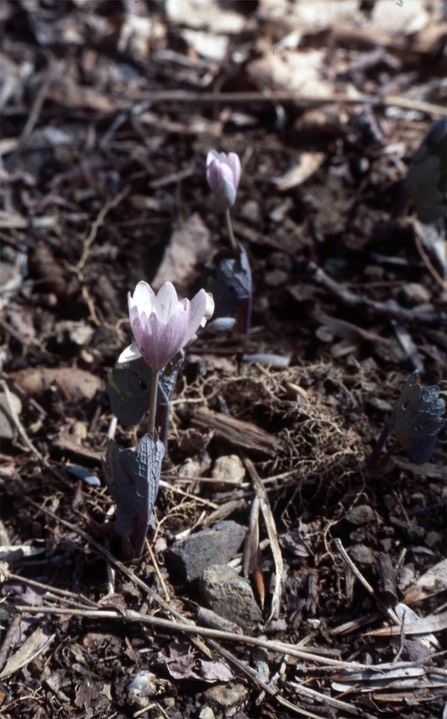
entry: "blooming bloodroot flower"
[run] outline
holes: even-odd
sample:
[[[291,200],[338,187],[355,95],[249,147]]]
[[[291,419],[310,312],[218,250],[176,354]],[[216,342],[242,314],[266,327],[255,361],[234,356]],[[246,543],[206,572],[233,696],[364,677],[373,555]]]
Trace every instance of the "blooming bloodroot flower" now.
[[[207,166],[206,175],[209,186],[215,196],[224,209],[228,209],[234,204],[241,175],[241,166],[239,158],[237,154],[232,152],[228,154],[210,150],[208,153],[206,162]]]
[[[156,295],[148,283],[140,281],[137,285],[133,294],[128,293],[129,318],[135,342],[121,353],[118,362],[123,363],[134,360],[142,356],[152,370],[157,371],[165,367],[177,353],[195,339],[198,328],[205,325],[214,312],[214,301],[211,294],[202,289],[191,300],[178,298],[176,291],[171,282],[165,282]]]

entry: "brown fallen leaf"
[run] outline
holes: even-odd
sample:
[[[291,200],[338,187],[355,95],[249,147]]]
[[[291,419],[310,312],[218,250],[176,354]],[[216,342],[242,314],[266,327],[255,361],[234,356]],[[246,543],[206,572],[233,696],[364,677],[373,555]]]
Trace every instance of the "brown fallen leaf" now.
[[[65,367],[67,368],[30,368],[11,373],[11,377],[25,392],[35,395],[41,395],[53,385],[56,385],[62,392],[67,400],[74,401],[93,399],[97,391],[103,389],[103,381],[91,373],[77,368]]]
[[[41,654],[45,652],[55,637],[55,633],[51,634],[47,628],[37,627],[32,633],[24,642],[15,653],[10,656],[0,675],[0,678],[3,679],[18,671],[37,658]]]
[[[320,152],[303,152],[289,169],[281,177],[272,178],[272,183],[275,184],[279,191],[285,191],[302,184],[313,174],[317,171],[322,164],[325,158],[325,154]]]
[[[180,293],[184,292],[189,287],[197,265],[210,259],[212,249],[210,233],[198,214],[194,213],[173,232],[156,275],[152,283],[153,288],[158,289],[167,280],[173,282]]]

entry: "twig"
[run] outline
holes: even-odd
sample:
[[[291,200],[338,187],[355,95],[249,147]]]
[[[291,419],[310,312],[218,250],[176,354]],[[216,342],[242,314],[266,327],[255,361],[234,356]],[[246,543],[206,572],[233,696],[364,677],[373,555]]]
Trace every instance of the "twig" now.
[[[390,662],[377,665],[363,664],[359,662],[338,660],[320,654],[302,650],[296,645],[268,640],[248,635],[230,632],[196,625],[192,622],[177,622],[159,617],[142,614],[133,610],[121,611],[114,609],[95,610],[91,609],[82,610],[63,607],[32,607],[28,605],[16,605],[15,608],[18,612],[22,613],[70,616],[104,621],[115,620],[126,623],[153,626],[161,629],[184,633],[190,635],[196,634],[209,639],[217,639],[264,648],[269,651],[296,657],[300,659],[320,665],[327,669],[334,668],[339,668],[347,670],[385,671],[396,666],[394,662]],[[403,668],[421,665],[421,659],[410,662],[400,662],[397,666]],[[422,661],[431,661],[433,655]],[[171,606],[170,611],[178,614]],[[158,599],[163,602],[159,596]]]
[[[291,92],[228,92],[216,93],[190,92],[182,90],[165,90],[163,91],[152,91],[141,93],[134,97],[134,102],[147,101],[158,104],[165,102],[207,104],[252,104],[258,102],[264,104],[271,104],[281,102],[290,102],[297,106],[303,107],[316,106],[322,106],[335,103],[341,103],[345,105],[364,105],[390,107],[400,107],[413,111],[420,111],[434,116],[447,117],[447,111],[445,106],[435,104],[397,96],[380,97],[372,95],[360,95],[354,98],[346,93],[328,94],[324,97],[315,95],[307,95]]]
[[[43,105],[46,98],[52,82],[56,75],[55,70],[49,66],[45,73],[40,87],[35,98],[31,109],[28,115],[28,117],[19,139],[19,147],[22,147],[26,142],[31,134],[40,114]]]
[[[11,395],[7,384],[4,380],[0,380],[0,386],[4,393],[9,413],[12,420],[23,441],[32,454],[41,462],[45,463],[45,459],[41,453],[36,449],[27,434],[17,414],[13,405]]]
[[[311,262],[308,266],[309,271],[312,275],[313,280],[319,285],[323,287],[336,297],[341,302],[349,306],[361,309],[366,308],[376,315],[394,319],[405,324],[418,324],[436,326],[447,325],[447,313],[443,312],[418,312],[416,308],[411,309],[407,309],[400,306],[395,302],[391,302],[385,303],[372,300],[364,296],[357,295],[341,284],[331,278],[319,267],[315,263]]]
[[[309,719],[321,719],[321,717],[312,713],[308,710],[303,710],[282,697],[277,690],[273,689],[269,684],[267,684],[260,678],[258,673],[244,662],[240,660],[227,650],[212,640],[209,640],[209,644],[220,652],[224,657],[238,668],[263,689],[263,691],[273,698],[282,706]]]
[[[160,571],[160,569],[154,553],[152,549],[151,544],[146,537],[146,548],[149,554],[154,568],[163,591],[166,600],[168,603],[171,599],[167,586]]]
[[[91,227],[89,234],[84,240],[82,254],[75,268],[78,273],[82,272],[89,255],[91,247],[96,238],[99,229],[103,223],[108,213],[119,204],[128,193],[130,189],[129,186],[125,186],[121,192],[116,195],[103,206],[98,214]]]
[[[359,716],[360,710],[353,706],[353,705],[333,698],[315,690],[301,683],[291,682],[291,686],[297,691],[297,693],[316,701],[327,704],[329,706],[335,709],[339,709],[355,716]]]
[[[12,573],[7,574],[7,580],[16,581],[36,588],[41,589],[50,594],[71,600],[79,602],[80,600],[86,605],[92,608],[98,608],[98,604],[88,598],[67,590],[42,583],[35,580]]]
[[[421,236],[420,225],[416,224],[414,237],[416,246],[421,258],[427,269],[432,276],[435,280],[441,287],[444,291],[447,290],[447,280],[443,278],[434,266],[423,245]],[[443,241],[446,241],[445,237]]]
[[[391,608],[384,604],[384,603],[380,597],[358,569],[347,553],[340,539],[338,538],[334,538],[334,543],[343,560],[356,577],[364,586],[374,599],[377,604],[387,615],[394,624],[400,627],[401,625],[401,621],[395,612]]]

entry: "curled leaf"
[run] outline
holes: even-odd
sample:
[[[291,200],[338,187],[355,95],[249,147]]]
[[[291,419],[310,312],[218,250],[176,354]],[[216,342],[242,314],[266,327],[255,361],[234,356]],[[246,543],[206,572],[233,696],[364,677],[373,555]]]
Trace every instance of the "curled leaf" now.
[[[135,450],[130,449],[120,450],[114,439],[110,440],[107,450],[106,459],[102,461],[102,465],[107,486],[116,504],[116,512],[115,529],[119,535],[130,542],[129,553],[134,557],[140,556],[143,550],[146,535],[152,516],[152,512],[158,492],[162,461],[164,456],[164,445],[159,440],[155,441],[146,433],[139,442]]]
[[[424,387],[414,381],[421,372],[417,369],[409,378],[394,408],[392,418],[392,428],[395,435],[410,460],[416,464],[422,464],[430,460],[436,444],[439,433],[446,422],[445,413],[446,406],[445,401],[440,395],[440,387],[436,385]]]

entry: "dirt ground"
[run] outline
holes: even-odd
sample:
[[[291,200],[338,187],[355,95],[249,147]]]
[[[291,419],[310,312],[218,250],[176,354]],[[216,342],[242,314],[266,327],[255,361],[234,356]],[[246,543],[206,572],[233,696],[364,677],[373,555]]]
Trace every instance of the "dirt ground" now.
[[[370,456],[411,373],[418,366],[421,385],[441,387],[447,376],[446,220],[426,218],[422,199],[403,183],[413,156],[432,124],[447,118],[447,13],[440,0],[344,0],[200,2],[196,0],[3,0],[0,4],[1,210],[1,489],[0,715],[5,719],[252,718],[292,717],[441,719],[447,712],[446,426],[428,460],[415,465],[410,450],[425,440],[413,436],[405,450],[392,433],[373,462]],[[224,217],[205,181],[206,154],[211,149],[240,154],[242,177],[232,215],[235,233],[247,253],[252,271],[253,311],[249,331],[204,332],[189,349],[173,397],[168,450],[146,551],[140,559],[125,563],[113,530],[114,507],[101,468],[112,416],[104,381],[130,337],[126,295],[143,278],[157,288],[167,279],[187,298],[210,282],[223,258],[232,257]],[[244,553],[252,552],[248,577],[263,620],[251,629],[206,624],[198,609],[205,603],[196,583],[183,580],[167,561],[173,544],[225,519],[251,529]],[[447,174],[445,153],[427,174],[426,192],[431,201]],[[117,425],[115,438],[121,447],[134,447],[145,427]],[[243,547],[231,563],[241,569]]]

